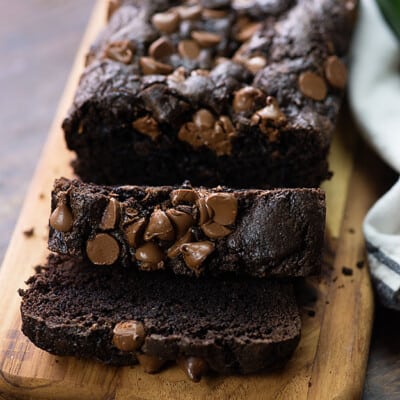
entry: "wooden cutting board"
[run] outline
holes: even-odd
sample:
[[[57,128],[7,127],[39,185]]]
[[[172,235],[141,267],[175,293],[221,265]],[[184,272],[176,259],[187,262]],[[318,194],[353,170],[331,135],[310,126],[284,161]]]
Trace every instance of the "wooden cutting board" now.
[[[303,290],[318,299],[302,307],[303,327],[301,341],[291,361],[282,371],[241,377],[206,377],[198,384],[190,382],[179,368],[170,368],[156,375],[145,374],[140,367],[116,368],[67,357],[55,357],[35,348],[20,331],[19,298],[17,291],[33,272],[33,267],[44,261],[46,256],[47,224],[50,207],[50,192],[54,179],[61,176],[73,176],[69,164],[72,154],[66,149],[60,125],[71,103],[83,65],[84,53],[105,21],[105,4],[100,0],[96,5],[43,152],[0,272],[0,398],[43,399],[186,399],[341,399],[346,400],[359,398],[362,392],[367,361],[373,315],[373,296],[367,267],[357,268],[356,264],[364,260],[364,244],[361,229],[361,224],[366,211],[377,197],[380,190],[380,171],[371,160],[369,151],[362,145],[346,111],[342,112],[330,158],[331,167],[335,174],[333,179],[324,186],[327,192],[327,215],[326,254],[322,277],[308,280]],[[343,265],[353,270],[352,276],[342,274]],[[33,235],[22,233],[33,228]]]

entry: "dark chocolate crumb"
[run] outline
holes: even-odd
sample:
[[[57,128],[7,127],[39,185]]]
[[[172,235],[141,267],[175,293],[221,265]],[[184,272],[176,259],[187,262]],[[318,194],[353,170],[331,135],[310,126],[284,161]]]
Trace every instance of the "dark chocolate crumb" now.
[[[354,234],[355,233],[355,229],[351,228],[349,228],[348,231],[350,234]]]
[[[365,261],[361,260],[356,263],[356,267],[359,269],[362,269],[364,266],[364,262]]]
[[[343,275],[349,276],[353,275],[353,270],[351,268],[344,266],[343,265],[342,270]]]
[[[40,193],[39,195],[39,199],[44,199],[45,198],[45,194],[44,193]]]
[[[30,228],[28,229],[23,231],[23,234],[28,238],[32,237],[34,234],[34,228]]]
[[[314,317],[316,313],[315,312],[314,310],[308,310],[307,312],[308,316],[313,317]]]
[[[342,284],[338,286],[338,289],[344,288],[345,286],[346,285]]]
[[[325,304],[328,305],[331,303],[328,301],[326,301]]]
[[[308,383],[308,387],[311,387],[312,386],[312,382],[310,380]]]
[[[331,280],[334,282],[336,282],[338,278],[339,277],[335,277]]]

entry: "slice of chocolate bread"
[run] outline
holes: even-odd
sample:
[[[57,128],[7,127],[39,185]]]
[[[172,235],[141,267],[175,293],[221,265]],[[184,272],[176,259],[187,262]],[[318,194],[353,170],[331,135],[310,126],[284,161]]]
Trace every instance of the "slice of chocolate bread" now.
[[[194,185],[215,186],[220,184],[232,187],[314,187],[329,176],[326,159],[347,76],[345,61],[352,30],[356,0],[248,0],[244,1],[204,0],[190,2],[167,0],[148,1],[126,0],[113,3],[109,24],[94,43],[87,57],[88,66],[81,78],[72,108],[63,125],[68,147],[76,152],[75,171],[83,180],[105,184],[137,184],[154,185],[175,184],[189,178]]]
[[[37,273],[28,280],[28,290],[19,290],[22,297],[21,311],[23,331],[35,345],[53,354],[89,358],[116,365],[142,363],[147,371],[154,372],[167,361],[178,361],[196,381],[207,367],[220,373],[251,373],[264,369],[283,365],[292,354],[299,340],[301,323],[291,285],[267,280],[234,278],[223,280],[208,278],[193,279],[186,277],[179,277],[165,271],[148,274],[119,266],[101,271],[98,267],[62,256],[51,255],[45,268],[39,268]]]
[[[148,271],[163,269],[170,269],[177,274],[199,275],[204,274],[216,275],[227,272],[242,273],[259,277],[275,276],[280,277],[306,276],[318,272],[320,267],[325,223],[325,202],[324,193],[318,189],[234,190],[221,187],[212,189],[192,188],[189,184],[173,187],[147,187],[133,186],[111,187],[88,184],[76,180],[58,179],[55,184],[52,196],[52,213],[50,219],[49,249],[53,251],[88,260],[97,265],[111,265],[121,263],[126,266]]]

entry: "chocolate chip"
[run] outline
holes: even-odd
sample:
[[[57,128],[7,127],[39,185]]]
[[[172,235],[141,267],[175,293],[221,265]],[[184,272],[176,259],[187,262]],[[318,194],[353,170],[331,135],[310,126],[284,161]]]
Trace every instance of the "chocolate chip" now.
[[[208,207],[212,209],[213,212],[212,217],[213,221],[219,224],[224,225],[229,225],[234,224],[237,214],[238,205],[236,197],[231,193],[213,193],[206,197],[206,203]]]
[[[170,74],[173,70],[173,69],[170,65],[158,62],[152,58],[148,57],[141,57],[139,61],[143,74],[148,75],[152,75],[152,74],[156,75],[159,74],[163,75]]]
[[[255,74],[267,65],[267,61],[265,57],[259,56],[255,56],[243,61],[245,65],[245,66],[248,70],[254,74]]]
[[[100,229],[105,230],[113,229],[115,226],[117,222],[119,215],[120,205],[118,201],[114,198],[110,198],[110,199],[106,208],[103,214],[100,225]]]
[[[190,6],[182,6],[177,9],[178,12],[181,19],[182,20],[193,20],[197,19],[201,16],[202,12],[202,7],[199,5],[194,5]]]
[[[213,128],[216,120],[212,113],[206,109],[199,109],[193,116],[193,121],[198,128]]]
[[[248,23],[243,25],[240,30],[239,30],[235,36],[235,39],[240,42],[244,42],[250,39],[257,31],[261,29],[262,25],[261,23],[255,22],[250,22]]]
[[[212,217],[213,216],[213,212],[211,208],[207,205],[205,197],[201,197],[197,200],[196,204],[198,208],[199,214],[199,224],[202,225],[209,221]]]
[[[326,60],[324,68],[325,74],[328,81],[332,86],[340,89],[344,89],[346,85],[347,81],[347,69],[343,62],[336,56],[331,56]]]
[[[135,50],[133,44],[128,40],[122,40],[124,41],[119,41],[108,43],[108,44],[104,51],[104,58],[108,58],[121,63],[128,64],[132,61],[134,54]]]
[[[149,55],[153,58],[157,60],[161,60],[175,53],[175,49],[172,43],[169,39],[164,37],[161,37],[155,41],[150,45],[149,50]]]
[[[171,259],[175,258],[181,253],[180,246],[186,243],[190,243],[192,239],[192,233],[190,229],[188,231],[167,250],[167,257]]]
[[[353,274],[353,270],[351,268],[344,266],[343,265],[342,270],[343,275],[348,276],[354,275]]]
[[[146,373],[152,374],[158,372],[166,362],[166,361],[161,359],[158,357],[145,354],[137,353],[135,355],[138,360],[139,364],[142,365],[143,368]]]
[[[260,101],[260,99],[264,97],[264,95],[262,91],[256,88],[249,86],[242,88],[235,93],[233,104],[234,111],[238,113],[241,112],[245,112],[253,110]]]
[[[181,56],[181,57],[191,59],[197,59],[200,53],[200,49],[198,45],[194,40],[188,40],[190,39],[186,40],[183,40],[178,43],[178,51]]]
[[[89,259],[93,264],[100,265],[112,265],[118,258],[120,250],[119,245],[116,239],[112,236],[108,234],[104,233],[100,233],[95,236],[94,239],[88,240],[86,247],[86,252]]]
[[[228,14],[226,10],[222,10],[205,8],[202,13],[203,18],[208,19],[220,19],[226,17]]]
[[[72,228],[73,223],[73,219],[72,212],[66,204],[62,203],[55,208],[50,217],[50,226],[56,230],[62,232],[69,232]]]
[[[212,47],[218,45],[221,41],[222,39],[220,35],[213,33],[205,31],[193,31],[191,34],[192,38],[202,47],[209,48],[207,47]]]
[[[132,352],[140,348],[142,345],[146,336],[144,326],[141,322],[133,320],[128,320],[116,324],[113,330],[113,343],[115,347],[124,352]]]
[[[141,232],[144,227],[146,222],[146,218],[140,218],[140,219],[127,226],[125,229],[125,236],[129,246],[133,247],[137,247],[139,243],[139,239]]]
[[[152,23],[159,31],[164,32],[169,34],[174,32],[178,29],[179,23],[180,18],[178,12],[174,10],[171,10],[166,12],[154,14],[152,18]]]
[[[181,238],[188,230],[188,229],[194,225],[194,219],[192,215],[175,209],[170,209],[166,211],[166,213],[168,217],[172,222],[175,228],[176,236],[177,239]]]
[[[201,380],[202,376],[206,374],[209,368],[207,363],[204,359],[197,357],[189,357],[187,358],[180,358],[177,363],[191,380],[195,382],[199,382]]]
[[[361,260],[356,263],[356,267],[359,269],[362,269],[364,266],[364,262],[365,261]]]
[[[33,227],[28,229],[27,229],[23,231],[24,236],[28,238],[32,237],[34,234],[34,229]]]
[[[135,255],[136,260],[141,261],[140,268],[142,270],[155,270],[164,268],[163,258],[164,258],[163,252],[161,251],[160,247],[153,243],[149,242],[140,247],[136,250]]]
[[[298,82],[300,90],[304,95],[314,100],[321,101],[325,99],[327,94],[327,89],[326,85],[324,81],[320,76],[315,73],[310,71],[307,71],[300,74]]]
[[[152,117],[148,115],[147,116],[141,117],[136,120],[132,123],[132,127],[138,132],[151,138],[151,140],[155,141],[161,134],[157,121]]]
[[[155,238],[168,241],[173,240],[175,236],[173,227],[170,220],[164,211],[160,210],[161,209],[157,209],[153,211],[150,217],[149,223],[144,233],[144,240],[147,241],[151,240]]]
[[[254,125],[265,122],[269,121],[278,122],[285,122],[286,118],[285,114],[281,111],[278,103],[276,99],[270,96],[269,95],[266,102],[267,106],[255,112],[251,119],[251,124]]]
[[[197,195],[193,190],[189,189],[176,189],[171,192],[170,197],[172,205],[177,205],[183,203],[187,203],[194,204],[197,198]]]
[[[218,223],[210,221],[200,226],[204,234],[208,237],[212,239],[218,239],[229,235],[232,231],[224,226]]]
[[[201,242],[188,243],[181,245],[180,249],[183,255],[184,260],[187,266],[199,274],[201,265],[210,254],[214,251],[215,247],[213,243],[209,241],[199,241]]]

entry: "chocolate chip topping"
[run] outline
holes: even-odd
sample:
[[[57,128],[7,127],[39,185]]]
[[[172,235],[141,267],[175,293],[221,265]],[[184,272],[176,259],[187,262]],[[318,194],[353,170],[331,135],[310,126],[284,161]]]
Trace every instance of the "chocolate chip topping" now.
[[[222,10],[205,8],[204,10],[203,8],[202,14],[203,18],[208,19],[220,19],[226,17],[228,14],[226,10]]]
[[[172,222],[175,228],[176,236],[177,239],[179,239],[187,232],[189,228],[193,226],[195,221],[192,215],[175,209],[170,209],[166,211],[166,213],[168,217]]]
[[[222,39],[220,35],[213,33],[205,31],[193,31],[191,34],[192,38],[202,47],[206,48],[211,47],[218,45],[221,41]]]
[[[141,232],[143,229],[145,225],[146,221],[147,220],[143,217],[129,225],[125,228],[125,236],[129,246],[133,247],[137,247],[139,243],[139,239]]]
[[[211,208],[207,205],[206,198],[202,197],[201,197],[197,200],[196,204],[198,208],[199,214],[199,224],[202,225],[209,221],[212,217],[213,216],[213,212]]]
[[[152,374],[158,372],[166,362],[166,361],[159,358],[155,356],[152,356],[145,354],[138,353],[135,355],[138,360],[139,364],[142,365],[143,368],[146,373]]]
[[[170,195],[171,203],[175,206],[182,203],[187,203],[194,204],[197,198],[197,194],[191,189],[177,189],[173,191],[172,191]]]
[[[126,64],[130,64],[133,58],[134,54],[134,47],[132,43],[128,40],[112,42],[108,44],[104,51],[104,57]]]
[[[145,75],[156,75],[160,74],[163,75],[170,74],[173,70],[173,69],[170,65],[159,62],[150,57],[141,57],[139,62],[143,73]]]
[[[243,61],[247,69],[254,74],[255,74],[266,66],[267,62],[266,58],[261,56],[255,56]]]
[[[219,223],[214,222],[210,221],[200,226],[202,230],[206,236],[212,239],[218,239],[226,236],[233,232],[232,231],[224,226],[219,224]]]
[[[202,376],[206,374],[209,368],[207,363],[204,359],[197,357],[190,357],[186,358],[182,358],[178,360],[178,364],[190,379],[195,382],[199,382],[201,380]]]
[[[183,244],[180,248],[184,258],[186,265],[197,273],[199,273],[201,265],[205,260],[214,250],[215,246],[212,242],[208,241],[200,241],[202,242],[189,243]]]
[[[197,19],[201,16],[202,12],[202,7],[199,5],[191,5],[187,6],[182,6],[177,9],[181,20],[193,20]]]
[[[178,47],[178,51],[179,53],[183,58],[194,59],[198,58],[200,52],[200,48],[197,43],[193,40],[183,40],[179,42]]]
[[[304,95],[314,100],[321,101],[325,99],[327,94],[327,89],[326,85],[324,81],[320,76],[315,73],[310,71],[302,72],[299,77],[298,82],[300,90]]]
[[[147,241],[151,240],[155,238],[168,241],[173,240],[175,236],[173,227],[170,220],[165,212],[159,209],[153,211],[150,217],[149,224],[148,224],[144,233],[144,240]]]
[[[181,253],[180,246],[186,243],[190,243],[192,239],[192,233],[190,229],[186,232],[186,233],[171,246],[167,251],[167,257],[172,259],[177,257]]]
[[[238,113],[241,112],[246,112],[254,109],[256,106],[264,96],[263,92],[260,90],[251,86],[246,86],[236,92],[234,98],[233,105],[234,111]]]
[[[86,252],[89,259],[93,264],[100,265],[112,265],[118,258],[120,252],[119,245],[116,239],[112,236],[105,233],[101,233],[96,235],[93,239],[87,241],[86,248]]]
[[[269,121],[277,123],[281,123],[285,121],[286,117],[281,110],[278,103],[276,99],[270,96],[268,96],[265,107],[261,109],[256,111],[251,118],[251,125],[264,124],[264,125]]]
[[[251,22],[249,21],[241,26],[241,28],[237,33],[235,37],[238,41],[242,42],[246,42],[248,40],[261,28],[262,24],[257,22]]]
[[[152,24],[160,31],[165,33],[169,33],[169,34],[174,32],[178,29],[179,23],[180,18],[178,12],[174,10],[169,10],[169,11],[161,13],[154,14],[152,18]]]
[[[213,128],[216,120],[212,113],[206,109],[199,109],[193,116],[193,121],[198,128]]]
[[[328,80],[329,84],[336,88],[343,89],[345,88],[347,81],[347,69],[343,62],[336,56],[331,56],[326,60],[324,68],[326,79]]]
[[[161,37],[155,41],[150,45],[149,50],[149,55],[153,58],[157,60],[162,60],[167,57],[175,53],[175,49],[172,43],[168,38],[164,37]]]
[[[141,117],[136,120],[132,123],[132,127],[140,133],[149,137],[154,141],[159,137],[161,133],[157,122],[154,118],[148,115],[147,116]]]
[[[162,251],[159,246],[151,242],[149,242],[138,248],[135,253],[135,259],[141,262],[140,269],[145,270],[155,270],[164,268],[163,260],[164,256]]]
[[[109,230],[114,228],[117,222],[119,216],[120,206],[119,202],[114,198],[110,198],[110,199],[106,208],[103,214],[100,225],[100,229],[105,230]]]
[[[214,193],[207,196],[206,201],[207,206],[212,209],[213,213],[212,215],[213,221],[219,224],[224,225],[230,225],[234,223],[237,215],[238,206],[236,197],[231,193]]]
[[[73,218],[72,213],[68,206],[64,203],[60,203],[51,214],[49,222],[51,227],[58,231],[63,232],[68,232],[71,230],[73,223]]]
[[[133,320],[128,320],[116,324],[113,330],[113,343],[115,347],[124,352],[132,352],[140,348],[142,345],[146,336],[144,326],[141,322]]]

